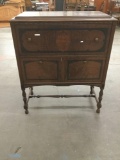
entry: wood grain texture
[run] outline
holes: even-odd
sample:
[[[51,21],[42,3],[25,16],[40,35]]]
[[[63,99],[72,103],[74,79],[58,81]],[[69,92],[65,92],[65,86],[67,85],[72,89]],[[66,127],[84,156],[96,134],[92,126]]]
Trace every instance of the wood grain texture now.
[[[28,114],[28,103],[26,104],[25,88],[30,87],[42,85],[64,85],[62,86],[71,85],[90,85],[90,96],[95,93],[93,91],[94,86],[100,87],[99,97],[97,101],[97,113],[100,113],[101,104],[105,82],[109,61],[115,28],[116,24],[116,20],[105,14],[101,12],[93,12],[89,11],[87,12],[42,12],[31,12],[29,16],[26,12],[20,15],[11,21],[11,26],[12,32],[16,53],[17,62],[21,84],[21,87],[23,92],[24,108]],[[95,99],[97,99],[95,95]]]

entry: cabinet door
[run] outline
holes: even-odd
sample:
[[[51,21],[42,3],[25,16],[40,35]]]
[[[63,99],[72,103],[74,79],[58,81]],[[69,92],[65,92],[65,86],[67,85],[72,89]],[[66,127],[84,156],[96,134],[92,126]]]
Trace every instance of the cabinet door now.
[[[88,59],[84,58],[86,59],[67,60],[67,68],[66,66],[67,70],[66,81],[73,81],[78,82],[76,81],[83,82],[94,82],[98,83],[101,82],[101,81],[103,77],[104,67],[105,61],[102,59]]]
[[[43,58],[33,59],[27,58],[29,59],[23,59],[21,63],[22,63],[22,70],[23,78],[25,83],[39,83],[37,84],[44,82],[52,82],[59,81],[60,77],[59,76],[59,60],[55,59],[48,59],[47,61],[47,58]]]

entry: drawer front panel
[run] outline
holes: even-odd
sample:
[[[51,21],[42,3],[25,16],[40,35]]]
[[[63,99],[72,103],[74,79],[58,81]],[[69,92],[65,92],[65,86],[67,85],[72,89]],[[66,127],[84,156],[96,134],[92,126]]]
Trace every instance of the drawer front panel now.
[[[38,81],[40,82],[45,81],[43,82],[50,81],[56,81],[60,78],[58,76],[59,70],[58,72],[59,68],[59,62],[56,60],[46,60],[40,59],[38,60],[23,60],[22,63],[23,75],[25,83],[26,82],[33,82]]]
[[[39,31],[26,31],[22,36],[22,41],[21,39],[22,44],[21,44],[24,51],[35,52],[49,52],[58,51],[62,52],[69,51],[99,51],[103,50],[105,43],[105,35],[103,31],[97,30],[90,30],[92,31],[87,30],[69,31],[66,30],[62,31],[53,31],[55,30],[49,31],[41,31],[37,30]]]
[[[92,59],[94,60],[68,60],[67,63],[67,73],[66,80],[69,81],[81,81],[94,82],[98,81],[96,82],[101,82],[102,78],[103,78],[104,64],[105,64],[104,60],[96,60]]]
[[[24,25],[24,28],[20,25],[16,31],[19,40],[18,45],[19,50],[20,54],[26,55],[26,56],[31,54],[32,55],[37,54],[41,55],[41,54],[45,55],[46,54],[54,54],[58,53],[63,54],[73,54],[106,54],[108,48],[110,36],[110,32],[111,30],[110,25],[94,24],[86,24],[82,25],[82,24],[77,25],[79,24],[74,25],[70,23],[70,25],[69,25],[64,22],[63,21],[63,25],[60,25],[52,23],[52,27],[48,22],[48,25],[43,23],[44,24],[34,24],[34,27],[28,24],[27,25],[21,24]]]

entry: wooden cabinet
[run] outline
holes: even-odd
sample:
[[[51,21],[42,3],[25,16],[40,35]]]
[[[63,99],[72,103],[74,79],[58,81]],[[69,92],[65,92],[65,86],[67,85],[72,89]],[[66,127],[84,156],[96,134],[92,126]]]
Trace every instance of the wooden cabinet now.
[[[96,10],[103,11],[101,12],[108,13],[109,8],[109,4],[110,0],[94,0],[94,5],[96,6]]]
[[[0,6],[0,22],[3,22],[1,23],[5,22],[9,22],[10,19],[14,17],[23,12],[24,8],[25,4],[24,6],[24,1],[22,0],[14,0],[16,1],[12,0],[14,1],[6,1],[5,4]]]
[[[36,97],[33,93],[33,86],[46,85],[89,85],[91,89],[90,93],[91,94],[87,96],[95,97],[97,104],[97,112],[99,113],[100,111],[103,92],[111,50],[116,23],[116,20],[108,15],[98,11],[83,11],[79,12],[75,11],[62,12],[58,12],[25,12],[19,15],[10,22],[11,26],[15,49],[18,66],[19,73],[23,95],[25,113],[28,113],[28,99],[26,98],[26,94],[25,89],[29,87],[30,89],[30,93],[29,97]],[[95,86],[100,87],[100,91],[98,100],[93,89]]]

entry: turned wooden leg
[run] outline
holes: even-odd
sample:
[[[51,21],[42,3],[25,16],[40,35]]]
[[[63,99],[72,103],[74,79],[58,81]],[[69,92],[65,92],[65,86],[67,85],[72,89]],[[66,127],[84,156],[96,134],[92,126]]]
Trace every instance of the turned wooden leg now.
[[[93,92],[94,86],[90,86],[90,94],[91,94],[95,93]]]
[[[24,104],[25,114],[28,114],[29,113],[28,108],[28,103],[26,95],[25,88],[22,88],[22,93]]]
[[[105,88],[101,87],[100,90],[98,99],[97,108],[96,112],[99,113],[100,113],[100,108],[102,107],[101,100],[102,102],[103,90]]]
[[[34,94],[33,91],[33,87],[30,87],[30,94],[33,95]]]

